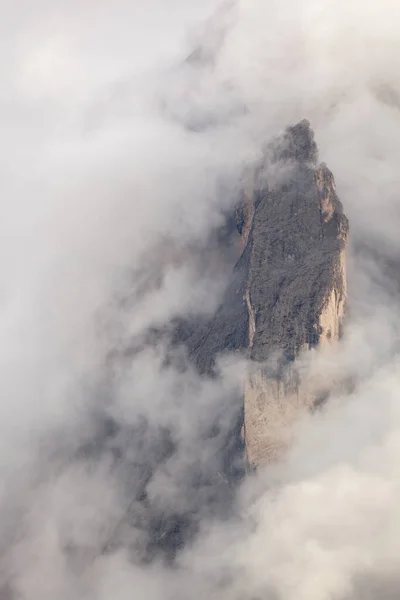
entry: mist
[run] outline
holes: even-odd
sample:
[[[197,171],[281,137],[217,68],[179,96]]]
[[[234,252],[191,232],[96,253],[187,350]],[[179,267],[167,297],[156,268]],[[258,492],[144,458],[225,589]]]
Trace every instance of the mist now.
[[[400,499],[397,466],[400,450],[399,302],[400,214],[398,206],[400,143],[400,6],[393,0],[239,0],[235,1],[151,0],[144,5],[123,0],[30,2],[18,0],[14,8],[4,3],[1,24],[0,161],[2,212],[0,223],[0,395],[0,597],[6,599],[201,598],[301,600],[392,598],[398,595]],[[230,274],[232,256],[219,257],[214,236],[235,204],[247,168],[255,163],[272,137],[304,117],[313,125],[320,155],[332,171],[351,229],[348,272],[349,312],[343,339],[330,353],[305,358],[304,368],[353,385],[340,388],[316,414],[304,416],[293,433],[293,445],[284,460],[248,476],[232,490],[218,460],[237,422],[242,378],[249,366],[244,358],[220,356],[217,378],[201,376],[187,359],[184,348],[175,348],[171,358],[168,334],[172,321],[193,315],[212,316],[220,301]],[[181,548],[171,561],[164,558],[163,544]],[[171,532],[162,520],[172,513],[180,524]],[[178,527],[194,531],[183,549]],[[158,543],[149,546],[149,529]]]

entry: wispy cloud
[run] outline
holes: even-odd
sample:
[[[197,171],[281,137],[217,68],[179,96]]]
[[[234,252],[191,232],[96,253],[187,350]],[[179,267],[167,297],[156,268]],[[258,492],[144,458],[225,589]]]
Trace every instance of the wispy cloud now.
[[[0,395],[0,576],[1,598],[168,598],[173,597],[318,599],[390,597],[398,591],[398,489],[396,465],[399,453],[398,375],[399,300],[398,296],[400,115],[397,98],[400,92],[400,6],[394,1],[239,0],[233,4],[151,1],[143,5],[119,1],[31,3],[20,0],[15,7],[4,7],[1,25],[0,160],[2,215],[0,222]],[[306,116],[312,123],[322,158],[329,164],[352,228],[349,255],[349,321],[339,349],[305,362],[305,367],[353,384],[334,395],[322,410],[300,422],[287,460],[247,478],[234,500],[221,463],[231,430],[237,425],[241,379],[246,366],[240,358],[222,358],[219,378],[202,378],[181,353],[168,363],[165,338],[144,345],[149,329],[162,330],[175,318],[197,313],[212,314],[221,297],[228,269],[206,250],[214,230],[223,224],[225,211],[234,205],[244,169],[260,156],[261,149],[276,132]],[[201,532],[170,567],[149,543],[149,531],[158,548],[178,544],[188,516]],[[172,513],[177,527],[171,531],[164,519]]]

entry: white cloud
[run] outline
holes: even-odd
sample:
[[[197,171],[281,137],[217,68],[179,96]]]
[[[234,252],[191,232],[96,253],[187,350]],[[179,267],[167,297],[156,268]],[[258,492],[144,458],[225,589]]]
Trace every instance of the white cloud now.
[[[223,431],[231,426],[230,399],[239,385],[242,365],[225,364],[221,381],[203,381],[191,370],[162,369],[163,348],[144,352],[113,370],[107,362],[108,351],[122,348],[128,339],[191,309],[212,310],[222,288],[209,271],[200,279],[191,247],[200,247],[232,198],[218,194],[217,179],[231,180],[279,128],[306,116],[314,125],[322,159],[328,161],[350,221],[353,243],[364,242],[396,266],[399,252],[400,116],[399,108],[400,6],[394,1],[239,0],[227,19],[213,62],[203,66],[178,68],[202,21],[218,6],[218,2],[65,2],[22,2],[4,7],[1,25],[0,170],[2,215],[0,221],[0,470],[3,475],[0,508],[2,578],[29,598],[126,598],[134,592],[138,598],[223,597],[332,598],[360,597],[378,580],[383,599],[398,587],[398,503],[397,464],[399,454],[398,361],[399,304],[394,276],[385,274],[380,257],[357,253],[350,256],[349,284],[352,314],[341,350],[313,365],[355,379],[356,387],[352,396],[334,398],[325,411],[299,425],[295,445],[285,463],[249,479],[241,493],[242,523],[204,524],[204,535],[182,558],[183,568],[172,571],[157,565],[148,570],[133,566],[126,555],[105,556],[76,574],[61,549],[66,537],[96,546],[103,525],[111,526],[125,504],[126,474],[109,469],[111,448],[98,469],[83,471],[65,464],[93,426],[87,408],[107,402],[109,369],[115,414],[133,428],[139,414],[148,416],[152,426],[167,425],[181,442],[181,451],[159,471],[150,488],[152,499],[184,505],[193,464],[207,463],[220,440],[205,443],[201,435],[215,418]],[[129,465],[154,452],[150,427],[144,448],[121,444]],[[217,124],[196,135],[185,130],[179,121]],[[115,311],[115,294],[131,297],[132,313]],[[15,522],[24,535],[16,546],[9,541]],[[124,532],[129,536],[141,536],[135,527]]]

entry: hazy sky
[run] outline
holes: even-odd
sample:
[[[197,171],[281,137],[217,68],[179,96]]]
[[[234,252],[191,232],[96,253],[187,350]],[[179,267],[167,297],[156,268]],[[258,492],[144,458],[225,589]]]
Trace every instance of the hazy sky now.
[[[204,26],[219,7],[218,0],[77,1],[2,2],[0,28],[0,340],[0,535],[1,584],[12,586],[16,598],[28,600],[81,599],[255,598],[314,600],[350,598],[390,598],[398,595],[400,499],[397,462],[400,456],[399,371],[397,349],[400,314],[396,288],[375,256],[352,252],[361,241],[398,265],[400,216],[400,3],[392,0],[239,0]],[[194,310],[212,310],[220,292],[219,281],[199,276],[191,260],[181,261],[189,244],[203,245],[232,198],[219,195],[217,183],[221,177],[235,185],[243,167],[258,155],[262,144],[286,126],[306,116],[314,127],[321,158],[332,169],[351,229],[349,257],[350,317],[341,350],[316,362],[317,368],[353,377],[357,384],[351,397],[335,398],[324,413],[300,425],[297,441],[285,464],[251,478],[239,495],[242,523],[207,524],[197,544],[183,555],[181,567],[173,573],[158,565],[146,570],[130,564],[124,553],[96,560],[82,573],[73,569],[64,554],[67,544],[88,548],[95,554],[124,510],[116,476],[105,459],[89,473],[84,465],[58,459],[73,452],[91,426],[87,408],[101,401],[100,384],[106,355],[152,327]],[[188,501],[183,492],[194,458],[208,464],[216,448],[202,445],[201,428],[216,418],[224,431],[231,426],[229,399],[238,388],[243,365],[226,363],[219,382],[202,381],[189,367],[184,373],[162,369],[163,347],[145,350],[117,375],[113,399],[118,420],[133,426],[142,414],[154,425],[171,426],[182,451],[153,479],[152,497],[171,505]],[[200,67],[181,64],[200,40],[214,59]],[[133,308],[120,314],[113,303],[117,294],[129,295]],[[214,125],[195,135],[182,126],[193,121]],[[227,570],[231,576],[223,590],[217,586]]]

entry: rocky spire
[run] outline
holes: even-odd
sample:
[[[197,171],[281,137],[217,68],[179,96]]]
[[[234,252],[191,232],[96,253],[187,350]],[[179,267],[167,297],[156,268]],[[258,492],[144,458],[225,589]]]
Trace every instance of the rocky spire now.
[[[253,465],[275,457],[286,444],[285,433],[287,426],[304,407],[313,407],[322,393],[315,385],[302,380],[296,367],[296,360],[300,353],[325,344],[331,344],[338,340],[346,305],[346,248],[348,221],[336,192],[333,175],[324,163],[318,164],[318,151],[310,124],[305,120],[290,128],[267,146],[262,163],[258,165],[236,213],[237,228],[240,234],[242,252],[233,272],[232,280],[219,311],[211,322],[193,330],[188,337],[191,354],[202,371],[211,371],[215,356],[220,352],[243,350],[256,365],[246,382],[244,396],[244,432],[248,462]]]
[[[338,340],[346,304],[346,278],[345,253],[348,230],[348,222],[336,193],[333,176],[325,164],[318,164],[318,155],[313,132],[307,120],[289,129],[269,146],[270,176],[254,190],[252,197],[246,199],[246,214],[251,223],[239,221],[239,229],[249,232],[246,247],[249,257],[245,288],[245,297],[248,314],[248,345],[251,358],[261,363],[270,360],[275,353],[277,360],[271,366],[258,368],[246,381],[244,399],[246,452],[250,464],[257,464],[266,459],[273,459],[286,443],[285,434],[291,421],[301,409],[312,406],[317,400],[320,393],[315,386],[302,380],[296,368],[296,359],[302,351]]]

